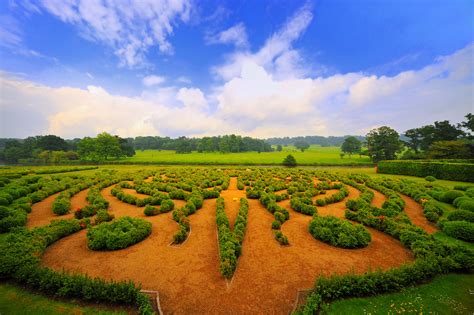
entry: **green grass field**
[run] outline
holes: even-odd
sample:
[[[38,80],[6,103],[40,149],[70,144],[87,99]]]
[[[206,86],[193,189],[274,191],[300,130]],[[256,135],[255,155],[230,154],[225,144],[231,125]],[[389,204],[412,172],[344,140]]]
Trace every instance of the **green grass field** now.
[[[93,315],[97,314],[101,315],[118,314],[127,314],[127,311],[115,311],[104,308],[104,306],[83,306],[78,304],[73,301],[69,302],[54,300],[48,297],[25,290],[15,285],[4,283],[0,283],[0,314],[7,314],[11,315],[22,314],[35,314],[39,315],[56,314],[88,314]]]
[[[135,156],[120,160],[128,162],[151,162],[159,164],[206,164],[229,165],[280,165],[285,157],[290,153],[295,157],[298,164],[303,165],[349,165],[354,164],[363,165],[372,164],[370,159],[366,156],[359,157],[359,155],[353,155],[350,159],[347,155],[343,158],[340,157],[340,147],[328,147],[312,146],[304,152],[299,151],[291,146],[283,147],[283,152],[265,152],[221,153],[217,152],[209,153],[200,153],[196,152],[185,154],[176,154],[175,151],[167,150],[160,151],[156,150],[137,151]]]
[[[369,298],[356,298],[343,300],[335,302],[329,305],[328,314],[467,314],[473,314],[474,310],[474,301],[473,297],[474,289],[474,275],[470,274],[450,274],[435,278],[431,283],[412,288],[408,288],[398,293],[387,294]]]

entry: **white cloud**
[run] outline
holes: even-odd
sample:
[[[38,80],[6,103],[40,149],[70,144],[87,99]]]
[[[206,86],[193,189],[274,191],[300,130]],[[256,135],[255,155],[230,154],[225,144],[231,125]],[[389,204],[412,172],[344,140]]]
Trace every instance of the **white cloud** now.
[[[170,87],[148,90],[138,97],[128,97],[113,95],[102,87],[89,85],[86,89],[66,87],[54,88],[2,74],[0,83],[2,96],[0,100],[0,137],[25,137],[29,135],[52,133],[68,138],[95,134],[101,131],[106,131],[124,136],[150,135],[187,136],[213,135],[231,133],[263,137],[303,135],[328,135],[365,134],[370,126],[389,125],[401,132],[411,128],[441,120],[461,121],[464,115],[473,111],[474,67],[472,59],[474,43],[461,50],[441,58],[420,70],[403,72],[393,76],[367,76],[361,73],[340,74],[327,77],[278,80],[262,66],[248,60],[243,66],[239,75],[217,87],[212,94],[206,95],[198,88],[182,88]]]
[[[151,75],[150,75],[143,78],[142,81],[143,84],[148,87],[158,85],[164,82],[165,80],[165,78],[161,76]]]
[[[192,83],[191,79],[185,76],[181,76],[177,78],[176,81],[176,82],[181,83],[188,84]]]
[[[302,77],[307,71],[308,65],[301,65],[301,61],[300,52],[293,48],[293,44],[303,33],[312,21],[313,16],[310,5],[304,5],[291,17],[287,21],[278,31],[268,38],[263,46],[257,52],[253,53],[246,51],[237,51],[227,57],[227,61],[223,64],[212,69],[216,76],[224,80],[229,80],[240,75],[240,74],[245,63],[254,63],[262,67],[277,78],[293,78]]]
[[[207,44],[231,44],[238,48],[246,48],[249,44],[246,31],[245,25],[243,23],[239,23],[235,25],[214,35],[207,35],[205,39]]]
[[[135,1],[131,0],[115,1],[67,0],[62,1],[52,0],[41,0],[42,8],[66,23],[70,23],[78,28],[82,36],[87,39],[96,41],[111,47],[120,60],[120,64],[129,67],[143,66],[146,62],[146,55],[151,47],[158,46],[160,53],[169,54],[173,52],[173,48],[168,38],[173,32],[175,26],[180,22],[188,22],[191,12],[191,0],[145,0]]]

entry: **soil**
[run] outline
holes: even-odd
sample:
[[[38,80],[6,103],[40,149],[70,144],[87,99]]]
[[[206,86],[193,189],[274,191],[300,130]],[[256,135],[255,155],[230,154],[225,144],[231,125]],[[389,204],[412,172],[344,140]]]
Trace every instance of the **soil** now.
[[[312,288],[316,276],[323,274],[355,272],[360,273],[370,269],[396,267],[413,260],[413,255],[396,240],[371,228],[372,241],[367,248],[352,250],[336,248],[314,239],[308,232],[308,223],[312,218],[293,211],[285,201],[279,203],[290,211],[291,219],[282,226],[282,232],[289,237],[290,246],[283,247],[275,240],[271,227],[273,216],[256,200],[249,200],[248,223],[239,264],[230,286],[226,286],[226,280],[219,274],[218,247],[216,233],[215,213],[216,199],[205,200],[203,207],[190,217],[192,232],[184,244],[177,246],[168,246],[179,227],[171,218],[171,213],[146,218],[141,208],[121,202],[111,195],[109,186],[101,192],[110,203],[110,211],[117,217],[128,215],[142,218],[153,223],[153,233],[142,242],[122,250],[107,252],[88,251],[86,240],[86,231],[81,231],[58,241],[47,249],[41,263],[58,271],[63,269],[116,280],[132,280],[142,284],[142,289],[159,291],[164,314],[286,314],[292,309],[298,289]],[[235,216],[235,206],[240,203],[233,198],[239,199],[246,193],[236,189],[236,179],[232,178],[228,191],[222,191],[228,215],[233,223]],[[346,200],[317,209],[321,215],[330,214],[343,217]],[[349,186],[350,198],[355,198],[360,193]],[[184,201],[175,201],[177,207],[184,205]]]
[[[373,189],[369,189],[374,192],[374,197],[372,201],[372,205],[377,206],[375,207],[381,208],[383,204],[387,199],[387,197],[378,191]]]
[[[87,194],[90,189],[86,189],[81,191],[75,195],[71,199],[71,208],[70,213],[60,216],[56,215],[52,210],[52,204],[56,198],[60,193],[54,194],[39,202],[32,205],[32,212],[28,215],[27,222],[27,227],[30,228],[41,226],[49,224],[52,220],[61,219],[70,219],[74,217],[74,211],[78,208],[82,208],[88,204],[86,200]]]
[[[435,225],[427,220],[423,212],[423,207],[413,199],[409,197],[404,195],[400,195],[405,202],[405,212],[412,222],[414,224],[420,227],[430,234],[437,232],[438,230]]]

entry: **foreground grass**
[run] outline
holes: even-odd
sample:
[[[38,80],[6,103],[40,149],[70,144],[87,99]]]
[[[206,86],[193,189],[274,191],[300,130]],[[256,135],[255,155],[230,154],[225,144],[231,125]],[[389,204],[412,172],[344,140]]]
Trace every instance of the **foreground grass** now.
[[[118,312],[92,307],[86,307],[73,303],[57,301],[50,298],[27,291],[15,285],[0,283],[0,314],[37,314],[41,315],[52,314],[100,314],[104,315],[115,314],[127,314],[127,312]]]
[[[387,294],[369,298],[357,298],[342,300],[329,304],[328,314],[473,314],[474,310],[474,275],[450,274],[435,278],[431,283],[415,287],[405,289],[399,293]]]
[[[288,147],[284,148],[282,152],[261,152],[263,153],[253,152],[231,153],[226,154],[217,152],[203,153],[196,152],[185,154],[177,154],[171,150],[151,150],[137,151],[135,156],[125,159],[119,160],[127,162],[148,162],[168,164],[174,163],[177,164],[215,164],[226,165],[233,164],[237,165],[241,164],[246,165],[280,165],[284,159],[288,154],[292,154],[298,163],[304,165],[333,165],[372,164],[371,160],[366,156],[360,157],[356,154],[350,158],[347,156],[343,158],[340,157],[340,147],[326,147],[312,146],[304,152],[299,151],[294,148]]]

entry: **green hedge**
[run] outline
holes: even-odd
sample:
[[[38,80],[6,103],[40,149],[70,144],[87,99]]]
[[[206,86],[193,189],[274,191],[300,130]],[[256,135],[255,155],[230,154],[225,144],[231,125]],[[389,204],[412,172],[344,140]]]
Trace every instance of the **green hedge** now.
[[[106,281],[99,278],[92,278],[86,275],[71,274],[63,272],[58,272],[40,266],[40,259],[41,255],[49,245],[62,238],[80,230],[84,227],[79,220],[74,219],[70,220],[56,220],[46,226],[28,230],[24,228],[17,228],[0,241],[0,279],[12,279],[19,283],[26,285],[34,289],[58,296],[70,298],[78,298],[89,301],[135,305],[141,314],[153,314],[153,308],[147,296],[140,292],[140,287],[129,281]]]
[[[474,182],[474,163],[453,163],[434,161],[436,160],[428,161],[402,160],[397,160],[393,161],[382,161],[378,163],[377,173],[387,174],[408,175],[421,177],[432,176],[436,177],[438,179],[453,180],[457,181]]]

